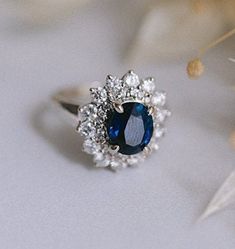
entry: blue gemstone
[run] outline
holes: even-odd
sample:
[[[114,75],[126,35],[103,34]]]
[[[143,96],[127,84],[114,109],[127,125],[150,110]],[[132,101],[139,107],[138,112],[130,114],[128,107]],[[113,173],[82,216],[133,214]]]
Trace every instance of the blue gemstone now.
[[[109,138],[109,143],[112,145],[119,145],[119,152],[126,155],[132,155],[141,152],[150,141],[153,133],[153,120],[151,115],[149,115],[147,107],[140,103],[132,102],[122,104],[124,111],[123,113],[119,113],[115,110],[110,111],[106,124],[107,131]]]

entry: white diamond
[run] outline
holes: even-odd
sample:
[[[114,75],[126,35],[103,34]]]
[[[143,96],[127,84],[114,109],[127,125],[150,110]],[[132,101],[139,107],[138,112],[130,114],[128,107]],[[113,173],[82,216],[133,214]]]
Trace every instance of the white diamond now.
[[[105,158],[104,157],[103,153],[99,152],[94,155],[94,161],[96,162],[101,161]]]
[[[160,111],[158,111],[157,114],[156,119],[157,117],[158,122],[163,122],[164,121],[166,116],[164,112]]]
[[[165,134],[166,130],[166,128],[160,127],[160,126],[156,128],[154,134],[156,138],[160,138],[161,137]]]
[[[84,151],[89,154],[93,154],[98,152],[99,148],[99,147],[96,143],[89,139],[88,139],[84,141],[83,146]]]
[[[119,78],[117,77],[111,76],[109,75],[106,80],[106,86],[110,89],[111,89],[115,86],[120,85],[121,82]]]
[[[144,92],[140,91],[138,93],[138,98],[142,99],[144,96]]]
[[[120,79],[116,77],[112,77],[110,78],[108,77],[106,82],[106,86],[109,92],[111,93],[115,92],[119,92],[122,88],[122,83]]]
[[[123,169],[121,168],[126,168],[127,167],[126,163],[122,162],[115,161],[111,161],[110,164],[111,169],[115,171],[118,170]]]
[[[155,105],[164,106],[166,102],[166,96],[165,92],[157,92],[152,96],[151,101],[153,105]]]
[[[105,89],[101,87],[97,87],[99,88],[92,88],[91,91],[91,95],[94,101],[98,103],[102,103],[106,101],[107,97],[107,93]]]
[[[162,122],[166,119],[166,117],[170,116],[172,114],[167,110],[158,110],[157,113],[156,117],[157,121],[161,123]]]
[[[153,143],[153,148],[155,151],[159,150],[159,146],[156,142],[154,145]]]
[[[134,165],[138,163],[138,159],[136,158],[129,158],[128,160],[127,158],[127,163],[130,165]]]
[[[95,121],[97,121],[97,123],[103,123],[103,120],[107,119],[106,118],[106,113],[103,109],[99,109],[98,116],[99,114],[100,119]]]
[[[89,136],[91,137],[95,135],[95,132],[96,130],[94,126],[91,122],[87,121],[83,121],[85,122],[81,122],[81,123],[78,130],[81,134],[85,136]]]
[[[121,165],[117,162],[113,161],[110,163],[110,165],[112,168],[116,168],[120,166]]]
[[[97,116],[97,106],[93,104],[89,104],[84,106],[83,106],[80,111],[81,115],[82,120],[83,119],[90,118],[96,118]]]
[[[147,78],[147,80],[146,78],[142,84],[142,86],[143,90],[149,93],[152,93],[153,92],[155,88],[155,84],[153,78]]]
[[[138,75],[137,75],[131,71],[132,72],[130,72],[125,75],[124,75],[123,79],[126,84],[131,87],[135,87],[139,85],[140,83],[140,81]]]
[[[105,167],[109,166],[110,162],[111,161],[107,158],[104,159],[96,162],[96,167]]]
[[[124,88],[123,90],[122,82],[119,78],[111,76],[109,76],[108,78],[107,76],[106,87],[106,88],[108,92],[109,97],[111,101],[115,101],[117,99],[122,97],[124,93]]]
[[[130,94],[132,97],[136,97],[138,93],[138,89],[134,89],[136,88],[132,89],[131,88]]]

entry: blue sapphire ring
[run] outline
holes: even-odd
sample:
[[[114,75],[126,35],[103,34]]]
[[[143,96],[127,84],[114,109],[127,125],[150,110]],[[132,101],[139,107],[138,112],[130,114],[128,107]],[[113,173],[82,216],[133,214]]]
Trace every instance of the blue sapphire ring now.
[[[150,77],[141,80],[131,69],[121,78],[110,75],[107,76],[104,86],[92,87],[88,96],[83,93],[82,88],[72,89],[62,91],[53,96],[56,103],[72,117],[73,117],[76,123],[76,130],[84,137],[83,150],[87,153],[93,155],[94,163],[96,167],[109,167],[115,170],[139,164],[154,151],[158,150],[159,139],[165,134],[164,120],[171,114],[166,108],[166,93],[162,91],[156,91],[154,78]],[[84,102],[90,97],[90,102],[84,105]]]

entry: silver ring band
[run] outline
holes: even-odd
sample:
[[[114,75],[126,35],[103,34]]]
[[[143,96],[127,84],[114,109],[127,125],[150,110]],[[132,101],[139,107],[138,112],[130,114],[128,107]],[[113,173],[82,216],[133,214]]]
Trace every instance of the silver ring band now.
[[[78,85],[80,86],[74,87],[68,87],[60,90],[54,94],[51,98],[58,112],[65,116],[70,123],[72,123],[73,126],[77,126],[78,122],[78,114],[79,116],[80,107],[84,105],[90,101],[90,93],[89,91],[91,87],[96,87],[100,86],[100,82],[91,82],[93,83],[83,84]]]

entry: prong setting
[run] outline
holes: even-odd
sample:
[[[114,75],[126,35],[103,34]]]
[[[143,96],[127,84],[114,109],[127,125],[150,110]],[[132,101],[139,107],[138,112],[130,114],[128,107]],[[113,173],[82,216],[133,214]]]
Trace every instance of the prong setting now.
[[[118,103],[113,103],[113,106],[115,110],[119,113],[123,113],[124,111],[122,104]]]
[[[80,108],[79,119],[79,123],[76,129],[85,139],[83,146],[86,152],[94,156],[94,161],[97,167],[109,167],[114,170],[121,168],[125,168],[140,163],[157,149],[159,140],[165,133],[165,129],[163,125],[164,121],[171,113],[165,108],[166,96],[164,92],[159,92],[155,90],[155,80],[153,77],[149,77],[142,80],[137,76],[133,70],[129,70],[123,77],[119,78],[112,75],[107,75],[105,87],[91,88],[90,91],[92,102]],[[115,143],[112,145],[108,134],[106,125],[107,121],[110,117],[110,113],[115,111],[120,114],[125,114],[126,103],[134,103],[141,104],[147,111],[147,116],[151,116],[153,124],[153,134],[149,143],[138,154],[123,154],[119,145]]]
[[[110,75],[107,75],[106,79],[107,81],[111,81],[114,80],[114,76],[109,74]]]
[[[143,151],[145,157],[149,155],[150,153],[151,155],[152,150],[153,149],[149,146],[146,146]]]
[[[132,70],[128,70],[129,75],[130,74],[134,74],[134,70],[130,69]]]
[[[116,154],[119,150],[120,147],[117,145],[113,145],[109,146],[109,151],[112,155]]]
[[[154,107],[152,106],[150,106],[148,110],[149,115],[153,115],[154,113]]]

